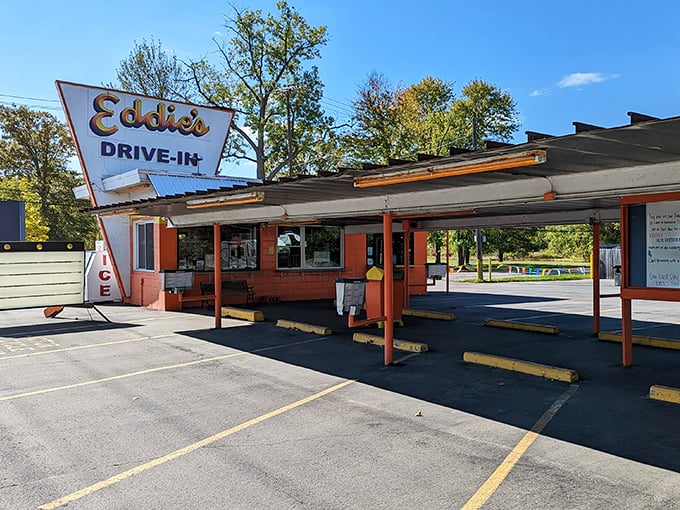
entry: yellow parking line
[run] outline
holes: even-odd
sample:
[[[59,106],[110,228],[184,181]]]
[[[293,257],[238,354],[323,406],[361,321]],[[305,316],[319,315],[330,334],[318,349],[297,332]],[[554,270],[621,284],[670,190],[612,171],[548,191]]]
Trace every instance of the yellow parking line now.
[[[19,358],[36,356],[40,355],[63,352],[77,350],[85,349],[103,346],[107,346],[127,343],[154,339],[171,336],[172,335],[160,335],[152,337],[142,337],[130,339],[92,344],[43,351],[11,356],[0,356],[0,361]]]
[[[478,510],[492,496],[524,454],[560,409],[575,392],[579,385],[573,384],[557,399],[536,423],[523,437],[515,447],[506,457],[500,465],[462,508],[461,510]]]
[[[247,352],[239,352],[215,357],[202,359],[178,364],[163,366],[145,370],[104,378],[92,380],[74,384],[40,390],[4,397],[0,397],[0,402],[31,396],[39,395],[64,390],[117,380],[177,368],[185,367],[237,356],[247,354]]]
[[[257,349],[252,351],[245,351],[196,360],[188,362],[158,367],[130,373],[78,383],[18,394],[4,397],[0,397],[0,402],[49,393],[106,382],[152,373],[178,368],[186,367],[205,363],[249,354],[253,354],[281,348],[303,344],[325,339],[328,337],[320,337],[314,339]]]
[[[304,398],[231,428],[177,450],[166,455],[155,459],[85,488],[53,501],[40,506],[40,510],[53,510],[131,477],[193,452],[252,426],[289,411],[313,401],[356,382],[352,380],[347,380],[341,383]]]

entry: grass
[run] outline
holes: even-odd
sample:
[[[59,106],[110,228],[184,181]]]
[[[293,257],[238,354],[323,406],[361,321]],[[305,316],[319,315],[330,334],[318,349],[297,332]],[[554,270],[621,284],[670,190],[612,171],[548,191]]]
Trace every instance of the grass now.
[[[469,279],[459,280],[459,282],[466,283],[485,283],[508,282],[527,282],[544,281],[567,280],[582,280],[591,278],[586,274],[563,274],[561,275],[529,276],[499,277],[494,277],[490,280]]]

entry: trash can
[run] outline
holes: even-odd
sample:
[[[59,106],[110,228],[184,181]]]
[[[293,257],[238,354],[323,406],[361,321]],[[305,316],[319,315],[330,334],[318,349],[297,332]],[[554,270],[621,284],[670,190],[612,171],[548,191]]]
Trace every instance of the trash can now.
[[[342,278],[335,280],[336,290],[336,308],[338,315],[343,315],[344,312],[348,311],[353,315],[358,315],[363,308],[365,297],[366,279],[360,278]]]
[[[614,285],[617,286],[621,286],[621,266],[619,265],[614,265]]]
[[[385,315],[384,310],[384,301],[383,297],[384,291],[384,271],[377,267],[373,267],[366,274],[368,281],[366,284],[366,311],[369,318],[379,317]],[[401,273],[401,278],[393,278],[393,315],[395,321],[401,321],[402,317],[404,289],[403,280],[403,273]]]

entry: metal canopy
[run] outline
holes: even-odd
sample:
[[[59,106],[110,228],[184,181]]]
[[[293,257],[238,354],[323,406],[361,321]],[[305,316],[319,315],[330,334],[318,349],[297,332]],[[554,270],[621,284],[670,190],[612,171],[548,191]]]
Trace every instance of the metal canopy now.
[[[189,193],[173,196],[122,203],[91,209],[100,214],[137,214],[166,217],[176,226],[249,223],[278,223],[312,221],[345,226],[377,223],[381,214],[391,212],[396,218],[416,220],[420,229],[465,228],[499,226],[517,226],[617,221],[619,217],[619,197],[627,195],[680,190],[680,117],[659,120],[629,111],[631,125],[606,129],[575,122],[576,134],[557,137],[528,131],[529,143],[512,146],[502,146],[477,152],[451,151],[454,156],[425,159],[421,154],[415,162],[392,161],[390,166],[369,165],[370,170],[346,170],[333,175],[308,177],[286,182],[265,183],[238,190]],[[547,161],[540,165],[365,188],[355,188],[353,179],[385,172],[410,171],[473,162],[494,156],[508,156],[534,149],[547,150]],[[224,197],[220,203],[198,209],[187,207],[187,200]],[[231,199],[256,190],[260,193],[257,203]]]

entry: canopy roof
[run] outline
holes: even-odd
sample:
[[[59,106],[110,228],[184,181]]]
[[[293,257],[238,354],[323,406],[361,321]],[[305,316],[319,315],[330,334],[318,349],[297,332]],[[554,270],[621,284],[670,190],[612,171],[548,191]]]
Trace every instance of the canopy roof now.
[[[462,228],[536,225],[617,221],[619,217],[619,196],[680,190],[680,117],[658,119],[630,112],[631,124],[622,127],[604,128],[575,122],[575,134],[557,137],[527,131],[528,143],[512,145],[489,142],[485,151],[468,152],[454,149],[448,157],[419,156],[419,161],[391,161],[389,166],[364,165],[364,169],[346,169],[336,173],[271,183],[234,183],[231,190],[188,192],[175,195],[115,204],[92,209],[101,215],[136,214],[167,217],[176,227],[215,224],[313,222],[340,225],[359,231],[366,225],[375,224],[382,213],[392,213],[398,218],[413,220],[420,229]],[[525,164],[521,157],[528,154],[534,155]]]

